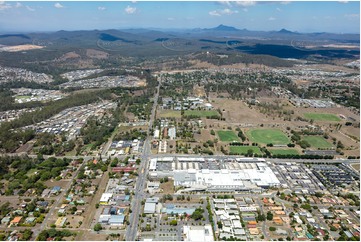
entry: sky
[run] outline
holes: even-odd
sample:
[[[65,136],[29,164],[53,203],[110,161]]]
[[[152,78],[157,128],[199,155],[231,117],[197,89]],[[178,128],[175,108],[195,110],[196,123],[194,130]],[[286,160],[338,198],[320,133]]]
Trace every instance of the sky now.
[[[108,2],[100,1],[83,2],[63,1],[0,1],[0,32],[26,32],[41,31],[111,29],[146,28],[175,29],[210,28],[223,24],[241,29],[268,31],[284,29],[305,33],[310,32],[355,33],[360,33],[360,1],[289,1],[285,2],[275,1],[223,1],[203,2],[189,1],[127,1]]]

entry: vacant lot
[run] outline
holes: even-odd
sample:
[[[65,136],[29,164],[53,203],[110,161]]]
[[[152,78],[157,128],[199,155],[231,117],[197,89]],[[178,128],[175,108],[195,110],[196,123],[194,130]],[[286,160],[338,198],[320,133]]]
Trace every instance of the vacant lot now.
[[[190,116],[202,118],[203,117],[220,116],[218,112],[214,110],[186,110],[184,113],[185,116]]]
[[[351,165],[356,171],[360,171],[360,164],[353,164]]]
[[[230,154],[247,154],[249,150],[253,150],[251,151],[255,154],[261,155],[262,154],[259,148],[260,147],[254,146],[230,146]]]
[[[303,139],[309,143],[312,147],[317,148],[332,148],[333,146],[333,145],[326,141],[323,137],[319,136],[304,136]]]
[[[334,114],[326,113],[306,113],[305,112],[304,117],[308,119],[312,119],[316,121],[341,121],[341,119]]]
[[[254,107],[251,108],[246,104],[242,101],[240,101],[224,98],[212,98],[212,102],[211,102],[215,109],[219,109],[222,110],[222,115],[228,122],[233,123],[240,123],[240,122],[248,124],[257,124],[266,123],[270,121],[265,115],[261,113]]]
[[[217,133],[219,137],[220,141],[225,142],[239,141],[239,139],[237,135],[232,131],[226,130],[220,130],[218,131],[217,132]]]
[[[181,111],[167,110],[161,110],[158,115],[159,118],[181,118]]]
[[[271,153],[273,155],[297,155],[300,153],[295,149],[268,149]]]
[[[286,144],[290,142],[289,138],[280,130],[278,129],[252,129],[246,132],[246,133],[249,139],[254,142],[259,143],[267,144],[270,143],[279,145],[280,144]]]
[[[173,194],[174,192],[174,184],[173,180],[168,180],[167,182],[163,183],[160,184],[160,188],[164,191],[161,193],[166,194]]]

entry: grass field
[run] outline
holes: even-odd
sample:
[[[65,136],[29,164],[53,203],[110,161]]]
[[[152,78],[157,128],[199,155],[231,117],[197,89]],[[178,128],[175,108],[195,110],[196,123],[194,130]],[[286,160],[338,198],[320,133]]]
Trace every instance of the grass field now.
[[[259,148],[260,147],[254,146],[230,146],[230,154],[245,154],[251,149],[255,155],[256,154],[260,155],[262,154]]]
[[[181,118],[181,111],[167,110],[163,111],[161,111],[158,116],[160,117],[167,118]]]
[[[201,117],[219,116],[220,116],[218,112],[214,110],[187,110],[184,112],[184,116],[194,116],[202,118]]]
[[[32,96],[21,95],[20,96],[16,96],[15,99],[27,99],[31,97]]]
[[[300,153],[295,149],[267,149],[272,153],[270,154],[277,155],[297,155]]]
[[[220,130],[218,131],[217,132],[217,133],[219,137],[220,141],[226,142],[239,141],[240,141],[239,137],[232,131],[226,130]]]
[[[246,133],[249,139],[254,142],[258,143],[269,144],[269,143],[276,144],[288,144],[290,141],[288,137],[280,130],[276,129],[252,129],[246,132]]]
[[[317,148],[332,148],[333,146],[332,144],[326,141],[323,137],[319,136],[304,136],[303,139],[304,140],[308,142],[312,147]]]
[[[306,113],[305,112],[304,117],[308,119],[312,119],[316,121],[341,121],[341,119],[337,116],[335,114],[323,113]]]

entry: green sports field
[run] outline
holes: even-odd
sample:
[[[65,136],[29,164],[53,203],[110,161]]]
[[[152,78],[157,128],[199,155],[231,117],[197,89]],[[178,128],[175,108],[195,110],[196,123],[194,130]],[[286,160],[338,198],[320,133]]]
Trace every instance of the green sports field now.
[[[304,140],[308,142],[312,147],[317,148],[332,148],[333,146],[332,144],[326,141],[323,137],[319,136],[304,136],[303,139]]]
[[[305,112],[304,117],[308,119],[312,119],[316,121],[341,121],[341,120],[337,115],[328,113],[306,113]]]
[[[259,148],[260,147],[254,146],[230,146],[230,154],[245,154],[251,149],[255,155],[256,154],[260,155],[262,154]]]
[[[217,131],[217,133],[219,137],[220,141],[225,142],[240,141],[239,137],[232,131],[228,130],[221,130]]]
[[[271,143],[276,145],[281,144],[286,144],[291,143],[289,139],[281,130],[277,129],[252,129],[246,132],[246,134],[252,142],[267,144]]]
[[[184,112],[184,116],[193,116],[201,118],[204,117],[216,116],[220,116],[218,112],[214,110],[187,110]]]
[[[268,149],[271,153],[273,155],[297,155],[300,153],[295,149]]]

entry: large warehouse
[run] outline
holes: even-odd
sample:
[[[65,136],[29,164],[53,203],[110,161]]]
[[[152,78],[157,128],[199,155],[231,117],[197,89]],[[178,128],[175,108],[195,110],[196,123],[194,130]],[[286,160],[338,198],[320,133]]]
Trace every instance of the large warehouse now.
[[[174,185],[185,187],[187,191],[195,190],[218,191],[247,191],[247,190],[259,192],[264,188],[275,187],[280,186],[280,182],[270,167],[264,162],[246,162],[242,161],[230,162],[219,162],[215,161],[202,164],[197,162],[192,162],[192,164],[188,162],[165,162],[169,164],[157,164],[156,159],[152,159],[152,171],[151,176],[155,176],[159,177],[170,176],[174,177]]]
[[[193,187],[191,186],[199,187],[199,185],[207,186],[207,190],[220,191],[228,190],[232,191],[243,190],[247,190],[255,186],[262,188],[267,188],[273,186],[279,186],[280,184],[279,180],[270,168],[266,164],[262,163],[257,163],[257,168],[251,169],[231,170],[227,169],[215,170],[210,170],[206,169],[198,170],[190,169],[186,171],[184,170],[180,170],[174,171],[174,186]]]

